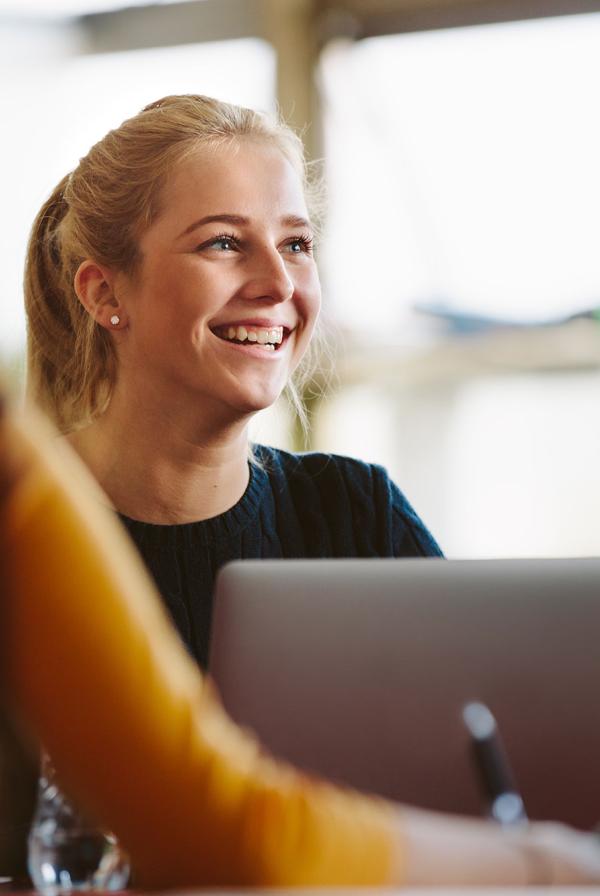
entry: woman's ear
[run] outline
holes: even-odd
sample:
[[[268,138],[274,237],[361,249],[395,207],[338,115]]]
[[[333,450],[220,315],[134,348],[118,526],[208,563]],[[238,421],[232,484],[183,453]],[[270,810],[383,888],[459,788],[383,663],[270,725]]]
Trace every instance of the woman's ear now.
[[[122,329],[128,324],[125,312],[115,294],[114,287],[114,275],[108,270],[90,259],[86,259],[80,264],[74,279],[74,289],[81,303],[93,319],[100,325],[110,330]]]

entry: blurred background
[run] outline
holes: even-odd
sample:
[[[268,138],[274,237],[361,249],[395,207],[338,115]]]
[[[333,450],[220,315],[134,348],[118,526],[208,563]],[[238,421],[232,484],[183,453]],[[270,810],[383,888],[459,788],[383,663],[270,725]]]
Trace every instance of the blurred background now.
[[[0,363],[22,384],[25,330],[22,306],[22,271],[28,230],[40,205],[55,184],[101,136],[149,102],[171,93],[203,93],[268,111],[278,109],[304,136],[309,157],[322,162],[327,191],[326,215],[318,248],[329,349],[315,384],[306,394],[312,420],[305,447],[349,454],[385,465],[451,557],[572,556],[600,554],[600,118],[596,105],[600,75],[600,0],[194,0],[156,3],[107,0],[0,0],[0,160],[2,169]],[[255,438],[283,447],[299,447],[299,432],[284,404],[257,420]]]

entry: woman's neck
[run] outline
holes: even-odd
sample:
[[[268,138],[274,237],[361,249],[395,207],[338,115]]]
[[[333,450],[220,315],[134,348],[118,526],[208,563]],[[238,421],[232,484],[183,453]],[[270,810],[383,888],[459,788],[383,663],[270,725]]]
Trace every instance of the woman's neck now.
[[[156,524],[176,524],[208,519],[227,511],[240,500],[247,486],[249,477],[247,423],[239,422],[210,431],[200,426],[190,426],[190,416],[176,420],[172,414],[168,418],[133,412],[124,416],[112,408],[87,427],[68,435],[67,439],[86,463],[117,510],[128,517]]]

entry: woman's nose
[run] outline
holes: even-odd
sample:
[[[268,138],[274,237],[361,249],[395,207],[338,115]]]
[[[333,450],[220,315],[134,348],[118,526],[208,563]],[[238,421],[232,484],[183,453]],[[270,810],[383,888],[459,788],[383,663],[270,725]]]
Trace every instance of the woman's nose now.
[[[273,302],[282,302],[292,297],[294,290],[294,284],[281,253],[276,249],[269,248],[256,253],[250,260],[248,281],[244,291],[246,298],[255,299],[264,299]]]

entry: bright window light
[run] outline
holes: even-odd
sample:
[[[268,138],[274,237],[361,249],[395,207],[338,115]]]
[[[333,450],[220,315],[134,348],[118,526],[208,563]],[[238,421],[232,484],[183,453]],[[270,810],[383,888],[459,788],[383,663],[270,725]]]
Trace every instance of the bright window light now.
[[[331,209],[321,258],[331,307],[345,324],[399,340],[416,319],[410,310],[420,303],[441,304],[450,310],[529,321],[557,318],[600,305],[600,118],[596,112],[600,65],[600,13],[396,36],[332,45],[325,56],[321,72],[326,108],[326,153]]]
[[[0,218],[0,258],[3,274],[3,294],[0,303],[0,356],[12,356],[23,348],[25,327],[22,306],[22,272],[28,233],[37,210],[62,176],[72,169],[93,144],[108,131],[152,101],[172,93],[203,93],[225,100],[268,111],[275,107],[275,62],[273,50],[263,40],[246,39],[171,48],[92,56],[58,56],[37,66],[30,60],[22,65],[0,63],[0,76],[3,86],[0,102],[4,138],[0,146],[0,165],[5,175],[3,187],[4,214]]]
[[[118,9],[125,7],[148,5],[149,0],[99,0],[52,0],[52,4],[46,0],[0,0],[0,15],[24,17],[30,18],[39,17],[46,19],[57,19],[70,16],[76,16]],[[176,0],[152,0],[152,5],[167,4]]]

